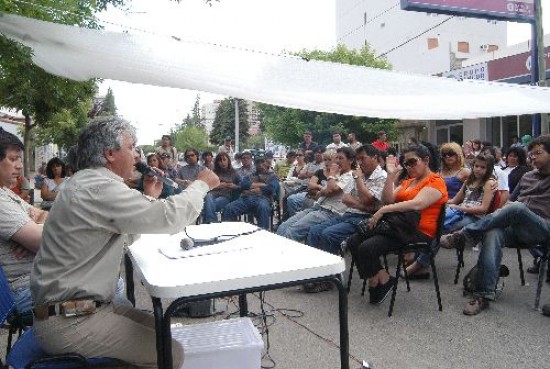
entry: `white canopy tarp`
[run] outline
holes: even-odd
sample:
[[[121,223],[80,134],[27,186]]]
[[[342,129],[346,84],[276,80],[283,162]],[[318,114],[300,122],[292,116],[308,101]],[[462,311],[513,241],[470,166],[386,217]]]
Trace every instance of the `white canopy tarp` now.
[[[384,70],[303,59],[298,57],[269,54],[216,45],[187,42],[165,37],[101,31],[56,24],[0,13],[0,33],[33,48],[35,63],[52,74],[76,80],[100,78],[209,92],[287,107],[314,111],[383,118],[412,119],[459,119],[528,114],[550,112],[550,89],[546,88],[470,80],[460,80],[395,72]]]

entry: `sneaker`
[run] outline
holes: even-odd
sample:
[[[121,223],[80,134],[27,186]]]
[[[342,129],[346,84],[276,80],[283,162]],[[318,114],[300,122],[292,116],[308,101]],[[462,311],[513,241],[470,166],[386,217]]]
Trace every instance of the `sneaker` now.
[[[388,281],[384,284],[369,288],[369,292],[370,298],[369,302],[372,304],[381,304],[386,298],[392,290],[397,281],[395,277],[390,276]]]
[[[462,232],[457,232],[442,236],[440,242],[440,247],[448,249],[458,248],[456,249],[464,248],[465,240],[465,238]]]
[[[327,282],[325,281],[323,282],[312,282],[304,284],[303,287],[304,292],[309,293],[318,293],[332,290],[334,286],[331,282]]]
[[[489,300],[483,297],[474,297],[466,306],[464,310],[463,309],[463,314],[470,316],[473,316],[478,314],[482,311],[488,308],[489,304]]]

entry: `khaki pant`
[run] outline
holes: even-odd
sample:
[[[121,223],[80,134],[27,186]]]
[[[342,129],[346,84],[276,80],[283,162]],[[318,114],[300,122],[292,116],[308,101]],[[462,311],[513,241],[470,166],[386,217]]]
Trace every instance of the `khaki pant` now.
[[[123,360],[140,368],[157,368],[156,336],[154,326],[154,318],[152,314],[124,305],[116,305],[112,303],[100,307],[95,314],[77,317],[53,316],[46,320],[34,322],[35,335],[46,352],[52,354],[71,353],[77,353],[89,358],[94,357],[108,357]],[[183,347],[176,341],[172,339],[173,367],[180,368],[183,363]]]

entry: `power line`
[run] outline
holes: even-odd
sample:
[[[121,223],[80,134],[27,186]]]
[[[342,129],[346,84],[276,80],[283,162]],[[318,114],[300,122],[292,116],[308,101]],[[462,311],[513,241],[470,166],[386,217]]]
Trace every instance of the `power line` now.
[[[392,10],[400,5],[400,3],[396,3],[396,4],[376,15],[354,29],[350,31],[346,34],[340,37],[339,37],[337,41],[341,41],[342,39],[346,38],[351,35],[365,27],[368,24],[385,14]]]
[[[400,44],[389,50],[377,56],[376,58],[380,58],[385,56],[391,52],[392,52],[398,49],[412,41],[416,39],[434,29],[440,26],[454,18],[454,16],[452,16],[435,25],[431,27],[417,35]]]

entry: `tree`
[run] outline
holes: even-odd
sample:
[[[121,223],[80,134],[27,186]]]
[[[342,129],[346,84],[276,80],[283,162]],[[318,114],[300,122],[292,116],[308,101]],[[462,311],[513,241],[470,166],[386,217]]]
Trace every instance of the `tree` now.
[[[32,62],[30,49],[10,40],[4,36],[0,36],[0,101],[0,105],[21,111],[25,118],[25,124],[23,133],[26,152],[24,157],[25,163],[25,175],[29,176],[29,166],[31,131],[35,126],[42,126],[47,129],[54,127],[53,118],[58,114],[64,124],[80,118],[66,119],[68,114],[75,111],[75,107],[86,101],[90,102],[96,91],[95,81],[77,82],[51,75],[36,66]],[[53,22],[91,28],[99,28],[94,14],[99,11],[104,10],[108,4],[119,6],[124,5],[124,0],[90,0],[86,1],[76,0],[44,0],[38,3],[4,0],[0,2],[0,12],[15,14]]]
[[[229,136],[233,138],[235,135],[235,98],[225,98],[220,104],[216,112],[216,115],[213,124],[213,128],[210,134],[210,142],[216,145],[221,145],[225,137]],[[246,101],[237,98],[239,110],[239,137],[242,142],[248,135],[248,130],[250,126],[248,119],[247,108]]]
[[[350,116],[286,108],[265,104],[258,104],[261,112],[266,133],[273,140],[282,144],[296,147],[302,141],[303,133],[308,130],[313,133],[315,141],[326,144],[332,141],[332,133],[341,132],[345,141],[345,134],[349,132],[355,132],[360,141],[364,143],[373,142],[376,138],[376,133],[381,130],[388,132],[388,138],[396,137],[396,132],[393,120],[382,120],[374,118]],[[349,50],[345,45],[338,45],[333,51],[314,50],[310,51],[304,50],[295,54],[307,60],[311,59],[385,69],[392,68],[386,59],[377,59],[368,46],[364,46],[361,50]]]
[[[183,128],[176,133],[175,146],[179,152],[183,152],[189,148],[194,148],[200,151],[209,149],[208,141],[208,137],[207,133],[203,130],[197,127],[193,126]]]
[[[109,87],[106,95],[103,101],[100,115],[108,115],[112,116],[117,114],[117,107],[116,107],[114,95],[112,89]]]

